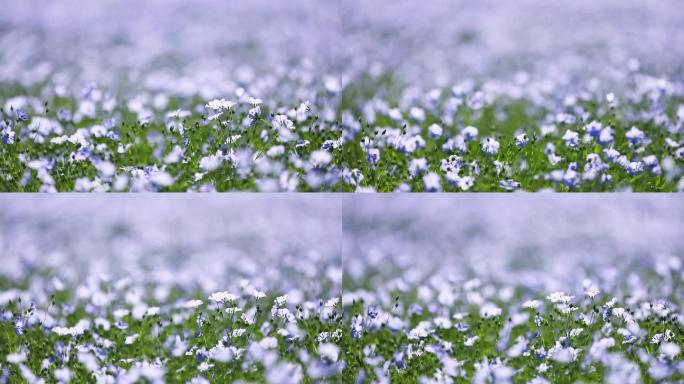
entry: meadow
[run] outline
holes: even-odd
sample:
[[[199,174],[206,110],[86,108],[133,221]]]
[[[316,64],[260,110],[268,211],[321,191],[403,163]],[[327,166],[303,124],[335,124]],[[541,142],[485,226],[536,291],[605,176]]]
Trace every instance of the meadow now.
[[[263,382],[272,383],[364,382],[479,383],[677,383],[684,377],[683,351],[684,340],[682,238],[682,202],[673,197],[579,195],[568,199],[519,195],[509,198],[471,195],[460,199],[405,195],[376,199],[374,195],[348,196],[240,195],[229,201],[182,194],[165,199],[147,197],[83,200],[71,194],[55,200],[13,196],[1,198],[9,208],[0,216],[0,246],[4,256],[0,277],[0,383],[165,383]],[[92,207],[101,207],[100,218],[92,218]],[[190,208],[171,210],[183,203]],[[251,218],[253,226],[241,225]]]
[[[612,192],[684,192],[684,15],[679,1],[591,0],[429,0],[286,0],[97,0],[3,0],[0,12],[0,192],[39,192],[0,195],[0,383],[356,383],[684,383],[684,201],[673,193],[641,194]],[[392,192],[502,192],[497,194],[397,193]]]
[[[488,5],[437,1],[426,7],[412,1],[395,4],[379,1],[369,5],[356,1],[319,5],[306,0],[274,5],[264,1],[221,4],[148,1],[127,8],[126,3],[108,2],[84,7],[66,0],[41,8],[29,2],[11,2],[13,12],[3,14],[0,44],[3,66],[0,72],[0,191],[201,191],[338,191],[342,192],[441,191],[682,191],[682,129],[684,116],[681,56],[681,18],[676,2],[634,6],[613,0],[597,5],[584,1],[550,7],[531,0],[515,6],[490,0]],[[514,20],[530,19],[530,26],[520,29]],[[253,24],[260,24],[259,33],[248,33]]]
[[[0,383],[160,383],[259,382],[280,383],[338,381],[344,367],[339,341],[346,332],[342,321],[339,210],[329,210],[329,202],[321,197],[236,197],[229,201],[178,196],[161,199],[154,197],[81,199],[73,194],[55,199],[38,199],[27,196],[0,197],[7,209],[0,214],[0,247],[3,253],[0,282]],[[99,210],[96,218],[92,215],[94,206]]]
[[[350,323],[350,340],[344,345],[347,374],[358,382],[439,383],[677,383],[684,379],[683,265],[681,231],[682,203],[675,199],[632,199],[621,196],[611,199],[581,196],[572,199],[534,198],[505,199],[471,195],[464,199],[430,198],[414,195],[380,199],[369,196],[353,199],[357,209],[343,213],[345,226],[343,304]]]

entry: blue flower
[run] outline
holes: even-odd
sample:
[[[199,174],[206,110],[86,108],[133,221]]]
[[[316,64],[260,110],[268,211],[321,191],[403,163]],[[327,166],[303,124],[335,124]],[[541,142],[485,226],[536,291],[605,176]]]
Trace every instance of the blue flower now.
[[[14,143],[15,141],[15,133],[10,127],[6,127],[0,131],[0,138],[3,144],[10,145]]]
[[[510,191],[515,189],[519,187],[520,185],[519,183],[514,180],[510,179],[506,179],[508,180],[501,180],[499,184],[500,187],[506,190]]]
[[[72,115],[71,112],[71,111],[64,109],[59,109],[57,113],[58,120],[59,119],[65,121],[71,120]]]
[[[622,343],[623,344],[629,344],[633,342],[637,339],[635,336],[630,334],[631,335],[628,335],[624,336]]]
[[[405,355],[403,352],[396,355],[395,356],[395,361],[396,367],[400,370],[405,368],[406,367],[405,362]]]
[[[352,320],[351,326],[350,329],[350,333],[351,337],[355,339],[359,339],[361,337],[363,330],[362,320],[359,316],[355,316]]]
[[[418,316],[422,315],[423,311],[423,307],[415,303],[412,303],[409,308],[409,312],[413,315]]]
[[[23,335],[25,332],[24,324],[23,320],[19,319],[15,321],[14,326],[15,334],[18,335]]]
[[[467,324],[463,323],[457,323],[455,326],[456,329],[461,332],[465,332],[469,330],[470,328]]]
[[[380,154],[379,150],[375,148],[372,148],[368,150],[367,154],[367,158],[368,162],[374,165],[378,162],[380,158]]]
[[[15,115],[19,121],[27,121],[28,119],[28,115],[23,109],[19,108],[15,110]]]

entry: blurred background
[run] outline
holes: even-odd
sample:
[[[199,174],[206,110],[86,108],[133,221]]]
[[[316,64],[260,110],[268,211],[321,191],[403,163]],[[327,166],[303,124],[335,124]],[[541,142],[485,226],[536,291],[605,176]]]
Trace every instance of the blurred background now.
[[[232,96],[237,87],[248,87],[262,98],[279,93],[278,89],[284,78],[292,83],[284,97],[311,96],[307,94],[297,94],[297,87],[323,81],[323,76],[329,74],[337,60],[334,56],[341,46],[338,11],[335,3],[309,0],[295,0],[284,2],[261,0],[240,1],[122,0],[108,0],[86,3],[73,0],[46,1],[42,0],[11,0],[2,2],[4,10],[0,16],[0,81],[10,82],[17,81],[24,85],[38,84],[47,79],[69,92],[93,83],[131,94],[144,91],[170,92],[178,96],[198,95],[208,98]]]
[[[223,290],[237,290],[243,278],[259,289],[293,293],[293,297],[305,295],[340,295],[341,273],[340,201],[338,197],[325,195],[232,194],[228,196],[188,195],[67,195],[0,194],[0,253],[2,257],[0,275],[19,281],[24,278],[30,283],[36,274],[51,273],[70,286],[90,277],[104,275],[114,279],[129,278],[135,283],[171,286],[208,291]]]
[[[49,281],[32,277],[52,274],[70,286],[91,277],[129,278],[140,284],[162,285],[209,291],[238,289],[244,278],[260,289],[293,292],[294,296],[339,294],[344,279],[347,287],[421,283],[433,278],[462,280],[474,277],[539,289],[560,290],[576,286],[585,278],[600,279],[605,285],[619,285],[633,275],[659,274],[666,277],[684,272],[684,200],[675,195],[590,194],[436,195],[407,194],[373,195],[299,194],[164,195],[56,195],[4,194],[0,196],[0,234],[0,277],[16,282]]]
[[[551,2],[539,0],[505,1],[500,0],[466,1],[437,0],[431,1],[401,0],[378,0],[372,1],[351,0],[343,2],[344,57],[349,61],[347,69],[353,71],[380,65],[396,76],[400,81],[421,86],[452,85],[468,77],[483,78],[512,78],[520,82],[542,78],[549,84],[564,82],[576,77],[605,80],[622,80],[625,70],[641,67],[657,74],[681,74],[684,49],[678,42],[684,41],[684,14],[679,1],[655,1],[651,2],[614,0],[600,1],[583,0],[575,1],[564,0]]]
[[[684,13],[678,0],[639,1],[633,0],[518,1],[386,0],[333,0],[329,1],[291,0],[284,2],[261,0],[212,1],[150,0],[106,0],[91,2],[68,0],[4,0],[0,21],[0,81],[33,85],[48,80],[64,87],[76,87],[93,82],[123,90],[167,91],[179,95],[199,94],[206,98],[232,93],[238,86],[247,87],[250,94],[289,97],[312,96],[303,89],[312,86],[334,92],[344,83],[352,81],[360,74],[390,74],[397,82],[427,87],[450,85],[471,77],[530,79],[540,77],[549,82],[569,83],[576,77],[621,81],[626,70],[645,69],[656,75],[681,75],[684,52]],[[284,82],[291,83],[286,92],[280,89]]]
[[[473,277],[523,286],[553,290],[561,290],[580,285],[584,278],[598,279],[610,286],[626,283],[630,275],[655,273],[669,277],[671,272],[681,273],[684,260],[684,201],[677,195],[589,194],[558,195],[544,194],[517,194],[511,195],[473,194],[456,196],[411,194],[384,196],[345,196],[343,205],[355,208],[343,210],[343,255],[345,284],[349,287],[385,285],[389,280],[396,286],[419,284],[435,277],[460,281]]]

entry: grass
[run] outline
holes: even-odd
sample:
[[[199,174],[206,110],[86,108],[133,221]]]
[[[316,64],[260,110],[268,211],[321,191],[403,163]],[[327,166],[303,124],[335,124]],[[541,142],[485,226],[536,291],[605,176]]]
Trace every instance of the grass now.
[[[105,378],[136,381],[136,368],[162,367],[160,371],[150,370],[145,377],[151,382],[162,380],[181,383],[202,377],[214,382],[232,382],[236,381],[267,382],[268,370],[279,364],[291,363],[298,366],[302,382],[309,383],[322,374],[310,375],[305,368],[316,365],[330,381],[340,377],[336,362],[318,358],[316,337],[325,332],[329,334],[328,342],[335,340],[340,334],[341,312],[333,308],[306,303],[291,306],[293,318],[287,320],[271,313],[276,297],[252,298],[241,297],[237,303],[204,303],[196,308],[178,307],[180,292],[173,292],[166,303],[156,303],[159,313],[149,312],[141,316],[136,315],[136,309],[119,296],[107,306],[95,308],[89,303],[76,298],[74,292],[66,290],[51,296],[50,302],[46,308],[35,308],[17,298],[2,306],[3,319],[0,323],[0,354],[4,355],[0,367],[0,375],[11,378],[10,382],[29,382],[19,369],[23,365],[36,375],[56,383],[55,370],[67,367],[71,373],[71,383],[86,383]],[[80,320],[87,319],[92,323],[80,334],[60,335],[51,320],[54,316],[73,328]],[[10,364],[4,358],[12,353],[24,354],[24,360],[19,364]],[[87,359],[89,355],[95,356],[97,369],[88,366]],[[241,311],[230,315],[224,309],[238,306]],[[16,332],[16,321],[24,323],[23,332]],[[109,287],[116,296],[126,294]],[[286,329],[294,333],[280,333]],[[198,294],[198,300],[207,300]]]
[[[0,145],[0,190],[23,192],[46,190],[69,191],[76,189],[78,179],[94,182],[87,190],[123,191],[144,189],[162,191],[213,190],[278,190],[284,188],[283,179],[292,179],[295,190],[349,192],[361,189],[388,192],[400,189],[415,191],[426,191],[424,176],[431,172],[439,177],[438,189],[450,192],[466,190],[479,192],[504,191],[501,181],[513,179],[521,190],[592,191],[630,190],[644,192],[681,190],[680,172],[683,162],[680,148],[666,144],[665,139],[681,142],[680,133],[668,131],[652,112],[660,110],[675,125],[682,123],[676,115],[682,100],[675,96],[653,101],[644,97],[610,107],[598,96],[578,101],[572,108],[535,103],[530,100],[498,97],[480,107],[468,106],[471,95],[455,97],[443,90],[434,107],[417,102],[414,106],[424,111],[426,117],[416,120],[406,109],[399,109],[402,117],[391,116],[391,108],[397,106],[400,86],[389,76],[374,80],[362,79],[347,85],[338,96],[321,91],[303,120],[294,120],[293,139],[283,138],[273,123],[274,116],[297,108],[298,103],[288,106],[280,102],[268,101],[261,107],[261,114],[249,125],[245,125],[250,107],[248,102],[238,104],[216,120],[206,120],[211,113],[204,108],[206,100],[171,97],[164,109],[152,109],[153,118],[145,123],[119,99],[113,111],[107,113],[98,101],[96,117],[80,119],[58,117],[59,111],[67,111],[73,116],[82,100],[70,97],[47,97],[42,111],[27,110],[28,121],[19,121],[14,111],[3,111],[4,126],[14,132],[15,143]],[[589,121],[596,121],[614,130],[612,142],[599,144],[595,138],[583,141],[584,127]],[[480,132],[478,138],[467,142],[465,149],[443,150],[446,139],[457,137],[465,126],[476,126]],[[35,117],[44,117],[58,122],[64,133],[43,135],[32,133],[28,128]],[[550,124],[548,118],[562,112],[576,117],[575,123],[556,123],[556,133],[542,134],[539,127]],[[609,160],[605,152],[609,147],[617,150],[625,162],[641,162],[643,171],[630,175],[625,165]],[[584,178],[589,154],[596,154],[607,167],[594,178]],[[87,135],[81,141],[73,138],[77,130],[103,124],[113,121],[106,131],[108,136]],[[330,140],[338,142],[337,147],[324,149],[332,155],[330,161],[316,163],[311,156]],[[38,90],[3,86],[0,95],[36,97]],[[455,181],[451,182],[440,162],[452,155],[458,156]],[[492,156],[483,153],[480,142],[489,136],[500,143],[498,152]],[[201,159],[218,152],[222,157],[217,169],[201,169]],[[570,149],[561,138],[567,129],[580,133],[579,146]],[[633,126],[644,132],[645,138],[640,144],[630,144],[624,135]],[[419,137],[426,143],[410,152],[394,143]],[[373,118],[364,117],[364,110],[381,99],[390,109],[376,108]],[[429,137],[428,126],[438,123],[443,129],[442,137]],[[177,145],[183,152],[177,162],[163,160]],[[327,104],[335,106],[334,119],[326,121],[321,114]],[[427,167],[411,172],[410,164],[413,159],[426,159]],[[189,112],[187,117],[173,119],[164,116],[177,108]],[[554,145],[559,161],[554,164],[547,159],[548,145]],[[374,164],[368,160],[367,148],[379,149],[379,160]],[[524,147],[516,146],[515,135],[525,133],[530,140]],[[569,169],[577,172],[575,178],[553,180],[552,171],[570,177]],[[455,98],[465,103],[451,112],[446,103]],[[475,182],[469,188],[455,182],[467,175]],[[104,163],[114,165],[114,172],[105,173],[96,166]],[[655,166],[642,163],[647,154],[656,156]],[[161,173],[168,176],[168,181],[154,180],[153,175]],[[269,154],[269,149],[283,145],[283,151]],[[38,177],[42,168],[52,180]],[[362,177],[347,177],[350,171],[357,171]],[[59,144],[50,141],[59,136],[64,136]],[[44,160],[29,167],[30,160]]]
[[[664,302],[666,308],[680,308],[680,297],[676,294],[661,301],[641,301],[628,304],[630,294],[626,291],[624,299],[612,299],[620,296],[619,292],[603,292],[595,297],[584,295],[573,297],[569,303],[570,312],[565,311],[563,304],[553,303],[544,293],[531,291],[521,286],[516,288],[509,298],[503,299],[487,295],[486,290],[505,288],[504,284],[485,281],[479,287],[465,287],[469,283],[459,282],[438,288],[442,290],[453,290],[455,299],[448,303],[420,298],[419,286],[398,290],[347,281],[345,291],[346,316],[358,319],[357,335],[344,340],[347,382],[353,382],[353,378],[363,377],[363,381],[374,382],[388,379],[397,383],[430,382],[535,382],[569,383],[584,382],[677,382],[684,379],[681,363],[684,340],[684,325],[678,309],[658,313],[655,308]],[[486,303],[501,310],[500,314],[490,315],[484,305],[472,301],[473,294],[482,295]],[[666,343],[671,347],[676,345],[676,353],[668,357],[661,346]],[[523,303],[532,298],[538,301],[538,308],[526,308]],[[656,367],[668,373],[660,377],[655,374]],[[563,357],[565,351],[573,351],[574,357]],[[676,278],[675,287],[682,287],[681,278]],[[667,343],[661,339],[665,334],[669,335]],[[652,340],[654,336],[661,338],[657,343]]]

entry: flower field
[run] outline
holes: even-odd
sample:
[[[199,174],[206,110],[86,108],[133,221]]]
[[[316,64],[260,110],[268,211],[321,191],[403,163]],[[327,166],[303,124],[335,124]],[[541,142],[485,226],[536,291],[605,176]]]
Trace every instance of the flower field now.
[[[163,200],[153,198],[85,199],[70,195],[57,200],[0,197],[4,204],[11,200],[14,206],[0,214],[0,246],[4,250],[0,279],[0,383],[157,383],[260,382],[283,383],[338,380],[344,367],[338,342],[346,331],[342,325],[339,209],[328,211],[328,202],[321,197],[260,199],[243,196],[229,201],[178,196]],[[99,207],[98,218],[91,216],[92,207]]]
[[[299,0],[282,4],[237,1],[230,4],[145,1],[129,7],[126,2],[105,1],[83,7],[73,0],[36,8],[35,1],[10,1],[13,11],[1,16],[0,116],[0,189],[4,191],[339,191],[676,191],[684,189],[682,182],[684,105],[681,60],[682,18],[675,0],[631,7],[619,1],[583,1],[551,7],[531,0],[514,5],[489,0],[481,5],[438,0],[425,7],[418,2],[356,1],[322,4]],[[517,19],[534,20],[528,28],[519,29]],[[257,23],[259,33],[248,32]]]
[[[415,195],[390,199],[355,199],[356,210],[345,212],[344,280],[343,300],[346,316],[350,317],[350,342],[346,348],[347,374],[361,382],[449,383],[454,382],[493,383],[562,383],[595,382],[619,383],[680,382],[684,378],[682,297],[684,276],[681,233],[682,203],[673,199],[630,199],[623,196],[605,200],[597,196],[568,199],[502,199],[470,195],[466,199],[426,198]]]
[[[185,383],[230,382],[397,382],[450,383],[454,382],[615,383],[679,382],[684,378],[682,296],[682,201],[669,197],[593,196],[562,199],[521,195],[512,199],[473,195],[459,199],[396,195],[392,198],[322,196],[236,196],[232,202],[188,196],[116,198],[93,220],[90,209],[102,206],[102,199],[81,200],[73,194],[56,200],[12,197],[14,204],[0,216],[4,262],[0,272],[0,383],[175,382]],[[194,202],[193,209],[164,209]],[[252,217],[252,226],[241,225]]]
[[[680,0],[477,0],[230,0],[3,0],[0,5],[0,384],[417,383],[422,384],[684,383],[684,202],[684,136],[684,14]]]

